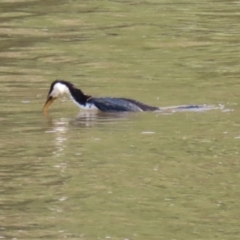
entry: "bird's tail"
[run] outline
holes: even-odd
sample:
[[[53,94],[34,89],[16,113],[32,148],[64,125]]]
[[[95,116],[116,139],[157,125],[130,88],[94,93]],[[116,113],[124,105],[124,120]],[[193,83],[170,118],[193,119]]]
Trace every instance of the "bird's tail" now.
[[[224,106],[222,105],[180,105],[178,106],[162,107],[159,108],[159,111],[164,112],[170,112],[187,111],[197,111],[195,112],[211,110],[216,109],[224,109]]]

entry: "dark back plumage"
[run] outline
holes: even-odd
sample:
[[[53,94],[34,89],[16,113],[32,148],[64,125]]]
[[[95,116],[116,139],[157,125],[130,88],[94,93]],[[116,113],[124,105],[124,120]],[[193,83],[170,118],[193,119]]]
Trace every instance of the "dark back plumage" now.
[[[103,97],[101,98],[90,98],[88,101],[88,103],[92,103],[93,104],[100,110],[105,112],[108,111],[108,112],[113,111],[117,112],[124,111],[130,111],[134,112],[143,111],[150,111],[159,110],[159,108],[147,105],[132,99],[122,98],[117,98]]]

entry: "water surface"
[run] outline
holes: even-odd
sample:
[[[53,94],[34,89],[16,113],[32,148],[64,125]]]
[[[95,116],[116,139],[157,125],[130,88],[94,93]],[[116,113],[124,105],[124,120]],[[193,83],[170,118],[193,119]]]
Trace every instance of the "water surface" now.
[[[0,146],[0,213],[0,237],[7,239],[140,239],[239,239],[239,183],[240,179],[239,168],[240,115],[239,100],[239,2],[235,1],[133,1],[14,1],[0,1],[0,107],[1,111],[0,120],[1,135]],[[88,94],[95,96],[109,96],[130,97],[157,106],[167,106],[187,104],[225,105],[224,109],[199,112],[109,114],[80,112],[67,97],[57,101],[49,108],[49,117],[45,118],[41,112],[51,82],[56,79],[69,80]]]

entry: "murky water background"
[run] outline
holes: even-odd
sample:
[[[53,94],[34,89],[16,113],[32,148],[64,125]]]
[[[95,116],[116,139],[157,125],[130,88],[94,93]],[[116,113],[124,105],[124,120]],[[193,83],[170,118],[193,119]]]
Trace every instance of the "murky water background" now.
[[[0,144],[0,238],[7,239],[139,239],[239,239],[240,160],[239,155],[240,135],[239,80],[240,74],[239,53],[240,49],[239,40],[239,1],[120,1],[2,1],[0,3]],[[201,112],[183,112],[170,114],[152,113],[120,114],[93,114],[79,111],[68,98],[56,101],[50,108],[50,118],[44,118],[41,112],[51,82],[57,78],[69,80],[89,94],[96,96],[113,96],[130,97],[157,106],[167,106],[185,104],[223,104],[224,109]]]

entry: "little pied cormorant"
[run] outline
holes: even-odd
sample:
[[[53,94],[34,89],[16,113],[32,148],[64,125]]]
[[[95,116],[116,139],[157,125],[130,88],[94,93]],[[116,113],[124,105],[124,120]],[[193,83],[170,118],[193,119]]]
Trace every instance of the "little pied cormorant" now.
[[[94,109],[99,110],[105,112],[125,112],[129,111],[133,112],[144,111],[153,111],[160,110],[160,108],[152,106],[147,105],[132,99],[124,98],[100,97],[93,97],[89,95],[85,95],[81,90],[75,87],[72,83],[62,80],[56,80],[51,84],[47,99],[47,100],[43,108],[43,112],[45,113],[52,102],[60,96],[64,94],[68,94],[75,104],[79,107],[83,109]]]

